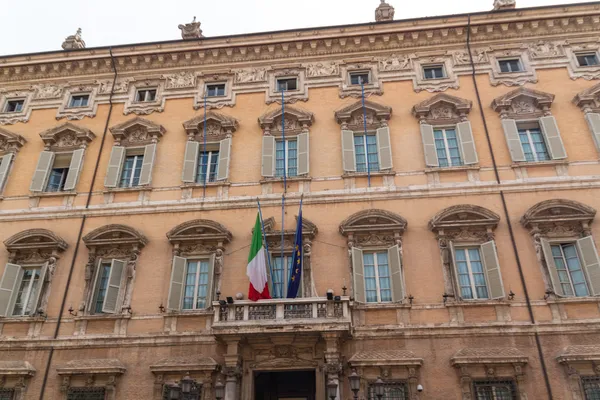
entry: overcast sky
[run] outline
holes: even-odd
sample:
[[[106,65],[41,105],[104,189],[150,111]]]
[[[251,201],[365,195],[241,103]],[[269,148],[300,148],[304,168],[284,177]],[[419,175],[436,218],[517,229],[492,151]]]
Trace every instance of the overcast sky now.
[[[374,21],[374,11],[380,0],[171,0],[24,0],[18,1],[0,0],[0,38],[0,55],[59,50],[64,38],[81,27],[87,47],[180,39],[179,24],[190,22],[195,15],[202,24],[204,36],[217,36],[233,34],[369,22]],[[494,0],[387,0],[396,10],[395,19],[420,17],[490,10]],[[516,0],[519,8],[545,5],[589,2],[593,0]]]

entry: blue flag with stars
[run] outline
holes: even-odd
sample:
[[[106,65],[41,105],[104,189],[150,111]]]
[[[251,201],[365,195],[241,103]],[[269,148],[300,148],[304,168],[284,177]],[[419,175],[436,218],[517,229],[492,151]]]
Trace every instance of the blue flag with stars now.
[[[297,227],[295,236],[294,251],[293,255],[289,282],[287,292],[287,298],[296,298],[301,285],[302,267],[303,262],[302,259],[302,210],[300,204],[300,211],[297,220]]]

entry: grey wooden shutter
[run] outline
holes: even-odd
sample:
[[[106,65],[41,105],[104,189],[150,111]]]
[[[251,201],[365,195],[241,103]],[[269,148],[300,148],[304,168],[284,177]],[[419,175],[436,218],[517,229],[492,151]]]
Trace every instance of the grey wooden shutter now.
[[[220,141],[219,156],[217,172],[217,177],[216,179],[220,181],[228,179],[231,154],[232,138],[227,138]]]
[[[503,284],[496,247],[494,240],[481,244],[481,250],[487,277],[489,294],[491,299],[497,299],[504,298],[505,294]]]
[[[182,176],[182,181],[188,183],[196,183],[196,178],[198,165],[199,149],[199,143],[195,141],[188,141],[186,144],[183,167]]]
[[[449,242],[449,246],[451,258],[451,262],[454,275],[454,280],[456,283],[455,288],[456,286],[456,290],[455,297],[458,299],[462,299],[462,294],[460,286],[460,282],[459,278],[458,269],[456,264],[456,260],[455,247],[453,241]]]
[[[169,311],[180,311],[181,307],[184,287],[186,269],[187,265],[187,259],[182,257],[174,256],[172,264],[172,269],[168,299],[167,307]]]
[[[275,177],[275,160],[276,142],[274,136],[263,136],[262,145],[262,161],[261,172],[263,177]]]
[[[365,283],[364,276],[364,272],[363,251],[360,249],[352,247],[352,252],[353,278],[353,293],[355,301],[364,303],[366,300]]]
[[[215,258],[215,254],[212,254],[209,260],[208,269],[207,295],[206,304],[206,308],[212,307],[212,303],[214,299],[214,294],[213,296],[214,291],[213,287],[214,283],[214,272]]]
[[[556,119],[552,116],[546,116],[539,119],[540,125],[546,139],[548,145],[548,149],[551,155],[552,159],[563,159],[567,158],[567,154],[557,125]]]
[[[590,289],[592,294],[597,296],[600,295],[600,259],[592,236],[588,236],[576,241],[582,258],[582,263],[586,272]]]
[[[83,161],[85,149],[78,149],[73,152],[69,167],[69,169],[64,186],[64,190],[74,190],[78,181]]]
[[[120,146],[113,146],[110,157],[106,175],[105,180],[105,187],[117,187],[121,176],[121,172],[123,165],[125,154],[125,148]]]
[[[399,248],[396,244],[395,246],[388,248],[388,259],[390,270],[392,289],[392,297],[393,301],[398,302],[402,301],[404,298],[404,285],[402,273],[402,265],[400,256],[399,252]]]
[[[19,265],[7,263],[4,270],[0,284],[0,316],[5,317],[10,316],[12,313],[16,296],[17,286],[21,281],[23,274],[23,270]]]
[[[102,308],[102,312],[107,313],[117,313],[117,303],[119,298],[121,287],[121,282],[123,274],[125,271],[126,263],[125,261],[113,259],[111,265],[106,292]]]
[[[463,163],[467,165],[474,164],[478,163],[478,156],[473,135],[471,125],[469,121],[465,121],[457,124],[457,131],[459,139],[459,143],[461,150],[461,154],[463,159]]]
[[[377,129],[377,140],[379,163],[380,169],[389,169],[393,168],[393,164],[392,155],[390,135],[389,127],[385,127]]]
[[[40,155],[36,169],[31,183],[30,190],[33,192],[40,192],[44,190],[54,161],[55,155],[53,152],[46,151],[42,151]]]
[[[297,175],[309,175],[309,139],[309,134],[306,132],[298,135],[297,138]]]
[[[512,119],[502,119],[502,125],[509,150],[513,162],[522,162],[527,161],[521,143],[517,126],[516,121]]]
[[[600,152],[600,113],[586,113],[585,116],[590,130],[597,148]]]
[[[420,128],[424,150],[425,162],[427,167],[439,167],[439,162],[436,148],[435,143],[433,126],[428,124],[420,124]]]
[[[139,185],[148,185],[151,183],[152,175],[152,171],[155,158],[156,148],[156,144],[150,144],[145,146],[144,155],[140,176]]]
[[[4,187],[7,180],[10,165],[12,160],[13,154],[12,152],[0,157],[0,193],[1,193]]]
[[[540,240],[542,247],[548,271],[555,294],[559,296],[564,296],[564,292],[561,284],[556,265],[553,258],[551,246],[548,240],[541,238]]]
[[[349,130],[341,130],[342,146],[342,152],[343,170],[346,172],[356,172],[356,160],[354,142],[354,132]]]
[[[40,271],[40,275],[38,281],[38,288],[35,294],[35,296],[32,303],[33,307],[30,315],[32,316],[37,315],[37,311],[39,306],[39,300],[41,296],[42,292],[44,288],[45,277],[46,277],[48,266],[48,262],[47,262],[41,267]]]

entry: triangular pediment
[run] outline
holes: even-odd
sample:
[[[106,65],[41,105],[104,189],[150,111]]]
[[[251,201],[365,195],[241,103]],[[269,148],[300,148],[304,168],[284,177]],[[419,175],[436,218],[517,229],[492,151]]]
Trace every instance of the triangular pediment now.
[[[282,125],[282,116],[284,116],[285,129],[300,129],[304,127],[309,127],[312,125],[314,118],[314,114],[308,111],[298,108],[290,106],[286,106],[284,110],[277,108],[267,112],[258,118],[258,122],[262,129],[276,129],[280,130]]]
[[[87,145],[97,136],[88,129],[81,127],[69,122],[68,122],[40,133],[41,138],[47,147],[70,148],[74,148]]]
[[[533,224],[539,223],[558,222],[570,222],[581,221],[591,223],[597,211],[593,208],[575,201],[563,199],[554,199],[540,202],[535,205],[528,210],[521,219],[521,223],[528,228]]]
[[[213,111],[208,111],[206,117],[202,115],[197,116],[183,123],[184,128],[188,134],[202,133],[205,120],[208,128],[210,126],[216,125],[222,130],[231,132],[235,132],[238,126],[238,122],[235,118]]]
[[[584,107],[590,105],[597,108],[600,103],[600,83],[599,83],[577,94],[573,99],[573,103],[579,107]]]
[[[335,112],[335,117],[339,124],[348,123],[355,113],[363,114],[363,101],[359,100]],[[392,108],[378,103],[367,100],[364,100],[364,108],[367,114],[371,114],[380,120],[389,120],[392,113]]]
[[[429,229],[435,230],[464,227],[478,227],[482,226],[494,228],[498,225],[500,218],[497,214],[485,208],[474,205],[465,204],[449,207],[436,214],[429,222]]]
[[[545,112],[550,109],[551,106],[555,97],[553,94],[521,87],[512,91],[493,100],[492,107],[495,111],[518,115],[521,114],[534,114],[538,112]]]
[[[117,125],[113,126],[110,130],[117,144],[125,145],[130,144],[137,144],[141,145],[150,143],[161,138],[166,131],[163,126],[141,117],[136,117]]]
[[[0,127],[0,154],[7,152],[12,152],[10,151],[16,152],[27,142],[25,138],[20,135],[14,133],[10,131]]]
[[[471,111],[472,105],[471,101],[444,93],[440,93],[412,107],[415,118],[435,121],[436,120],[454,120],[458,121],[462,118],[466,118],[466,115]]]
[[[120,124],[114,126],[110,128],[112,133],[119,132],[143,128],[149,132],[159,132],[164,133],[165,131],[164,127],[147,119],[140,117],[136,117],[131,119]]]

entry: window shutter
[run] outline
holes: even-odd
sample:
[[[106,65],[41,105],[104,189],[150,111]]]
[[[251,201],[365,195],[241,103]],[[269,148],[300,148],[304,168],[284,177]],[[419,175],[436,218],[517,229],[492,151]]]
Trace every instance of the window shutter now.
[[[47,151],[43,151],[40,155],[36,169],[31,183],[30,190],[33,192],[40,192],[44,190],[49,174],[51,168],[54,160],[55,154],[52,152]]]
[[[364,275],[363,252],[361,249],[355,248],[353,246],[352,251],[353,280],[353,293],[355,301],[364,303],[366,301],[366,297]]]
[[[465,121],[457,124],[457,130],[459,138],[459,144],[460,146],[464,164],[474,164],[478,163],[478,157],[473,135],[471,125],[469,121]]]
[[[222,180],[226,180],[228,179],[230,160],[231,150],[231,146],[232,142],[231,138],[227,138],[220,141],[219,158],[217,172],[217,180],[221,181]]]
[[[39,305],[39,300],[41,296],[42,292],[44,288],[45,277],[46,277],[48,266],[48,262],[47,262],[41,267],[40,272],[40,274],[38,282],[38,289],[35,294],[35,298],[33,300],[33,308],[31,316],[32,315],[36,315]]]
[[[0,284],[0,316],[6,317],[11,315],[13,310],[16,294],[17,286],[21,281],[23,274],[23,270],[19,265],[7,263],[4,270]]]
[[[577,243],[582,259],[585,270],[587,274],[588,282],[592,295],[600,295],[600,259],[592,236],[587,236],[577,241]]]
[[[553,258],[551,246],[548,240],[542,238],[540,239],[546,263],[551,280],[555,295],[564,296],[564,292],[561,285],[556,265]]]
[[[487,277],[489,287],[488,288],[491,299],[497,299],[504,298],[505,294],[503,284],[496,247],[494,240],[481,244],[481,250]]]
[[[73,152],[69,168],[64,187],[64,190],[74,190],[76,186],[82,166],[85,149],[78,149]]]
[[[152,171],[155,158],[156,144],[150,144],[145,146],[144,157],[141,170],[139,184],[142,185],[148,185],[151,183],[152,175]]]
[[[420,129],[422,137],[422,141],[424,148],[425,162],[427,167],[439,167],[439,161],[437,156],[437,152],[435,144],[434,133],[433,126],[428,124],[420,124]]]
[[[539,119],[541,129],[545,136],[552,159],[563,159],[567,158],[566,151],[557,125],[556,120],[553,116],[546,116]]]
[[[262,147],[262,166],[261,171],[263,177],[275,177],[275,160],[276,142],[274,136],[263,136]]]
[[[385,127],[377,129],[377,142],[378,150],[379,164],[381,169],[389,169],[393,168],[393,164],[391,146],[389,127]]]
[[[111,263],[111,267],[108,279],[108,283],[102,309],[102,312],[107,313],[117,313],[117,303],[119,298],[121,285],[122,276],[125,271],[126,263],[125,261],[113,259]]]
[[[213,291],[214,277],[215,255],[213,252],[209,260],[208,270],[208,274],[207,293],[206,308],[212,307],[212,303],[214,299],[214,294],[213,296],[214,290]]]
[[[13,154],[12,152],[0,157],[0,193],[1,193],[7,180],[10,165],[12,160]]]
[[[306,133],[302,133],[297,136],[297,146],[298,150],[297,155],[297,175],[309,175],[309,135],[306,131]]]
[[[454,243],[453,242],[449,242],[449,246],[451,257],[451,262],[454,275],[455,286],[455,298],[458,299],[462,299],[458,270],[456,263],[456,259]]]
[[[186,258],[175,256],[172,263],[172,269],[167,307],[169,311],[180,311],[181,307],[187,262]]]
[[[184,157],[183,169],[182,176],[182,181],[188,183],[195,183],[196,179],[198,165],[199,149],[199,143],[195,141],[187,141],[186,146]]]
[[[399,247],[396,245],[387,249],[390,271],[393,297],[393,301],[398,302],[402,301],[404,298],[404,285],[402,273],[402,267],[400,255],[399,251]]]
[[[600,113],[586,113],[585,116],[590,130],[594,139],[597,148],[600,152]]]
[[[354,132],[349,130],[341,130],[342,142],[342,147],[343,169],[346,172],[356,172],[356,162],[354,142]]]
[[[502,125],[507,143],[511,156],[513,162],[522,162],[526,161],[525,155],[523,150],[519,136],[517,125],[515,120],[511,119],[502,119]]]
[[[105,187],[117,187],[118,185],[125,155],[125,148],[120,146],[113,146],[111,153],[109,162],[107,170],[107,174],[105,178]]]

